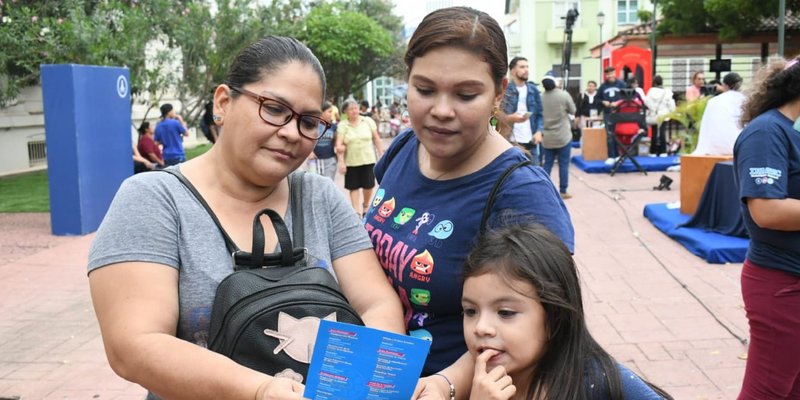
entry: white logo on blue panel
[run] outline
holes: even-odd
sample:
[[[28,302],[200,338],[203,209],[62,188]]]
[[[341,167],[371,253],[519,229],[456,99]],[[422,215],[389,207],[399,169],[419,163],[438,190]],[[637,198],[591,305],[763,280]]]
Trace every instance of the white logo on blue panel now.
[[[128,83],[126,78],[122,75],[120,75],[117,80],[117,86],[116,84],[118,94],[120,98],[124,98],[127,96],[128,92]]]

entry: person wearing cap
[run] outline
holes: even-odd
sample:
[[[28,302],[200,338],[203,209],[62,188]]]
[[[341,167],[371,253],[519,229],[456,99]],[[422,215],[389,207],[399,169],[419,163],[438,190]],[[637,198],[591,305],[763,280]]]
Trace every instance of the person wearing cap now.
[[[166,166],[175,165],[180,163],[186,161],[183,143],[183,137],[188,135],[188,131],[183,118],[175,113],[173,106],[169,102],[161,105],[160,109],[161,113],[161,121],[156,125],[154,140],[163,146],[163,159]]]
[[[533,163],[539,166],[541,158],[538,146],[542,140],[543,121],[542,114],[542,104],[540,92],[534,83],[528,81],[528,61],[523,57],[515,57],[508,63],[512,82],[507,86],[501,107],[503,112],[500,116],[509,124],[513,126],[509,140],[517,144],[529,152]]]
[[[559,168],[559,191],[562,199],[568,199],[572,197],[567,191],[569,178],[568,169],[570,161],[572,134],[570,117],[576,113],[576,107],[572,98],[568,93],[558,87],[556,80],[553,76],[547,75],[540,80],[545,90],[541,95],[543,110],[543,135],[542,146],[544,150],[544,169],[550,175],[555,160],[557,157]]]
[[[619,155],[616,142],[614,138],[614,124],[610,121],[610,116],[615,103],[622,99],[622,89],[626,88],[626,84],[617,78],[614,67],[609,66],[604,69],[605,76],[605,80],[601,85],[598,91],[599,99],[604,108],[604,122],[607,135],[608,158],[605,163],[609,165],[613,164]]]
[[[722,83],[724,92],[708,100],[700,126],[697,146],[692,155],[731,155],[737,138],[742,129],[740,122],[742,106],[746,99],[745,95],[740,92],[742,77],[733,71],[724,76]]]

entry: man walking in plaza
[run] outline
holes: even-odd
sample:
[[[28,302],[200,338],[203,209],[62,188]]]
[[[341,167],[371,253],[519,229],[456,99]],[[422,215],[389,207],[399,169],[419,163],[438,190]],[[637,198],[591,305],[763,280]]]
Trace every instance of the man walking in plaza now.
[[[601,85],[598,91],[600,101],[604,108],[604,122],[607,135],[608,154],[608,158],[605,163],[608,165],[614,164],[615,160],[619,156],[616,142],[614,138],[614,125],[610,118],[615,104],[614,103],[621,99],[622,90],[626,87],[625,83],[617,79],[614,67],[609,66],[604,69],[605,80]]]
[[[512,80],[507,87],[502,105],[506,121],[509,125],[513,125],[510,140],[516,143],[530,152],[530,157],[535,165],[540,165],[540,157],[539,145],[542,140],[542,135],[543,124],[541,95],[535,84],[528,81],[529,68],[527,59],[523,57],[515,57],[510,61],[509,68]]]
[[[160,107],[161,115],[161,120],[156,126],[154,140],[163,145],[163,159],[166,166],[178,164],[186,160],[183,144],[183,137],[188,135],[187,127],[182,117],[176,114],[171,104],[165,103]]]

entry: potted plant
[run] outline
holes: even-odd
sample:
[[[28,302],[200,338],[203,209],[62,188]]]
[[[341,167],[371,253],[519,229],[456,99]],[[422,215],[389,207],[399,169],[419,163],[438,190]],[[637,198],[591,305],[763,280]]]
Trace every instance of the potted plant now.
[[[686,131],[679,131],[678,137],[673,138],[669,146],[673,153],[678,151],[675,148],[679,149],[681,154],[690,154],[696,148],[699,134],[699,130],[701,122],[707,103],[710,98],[709,96],[701,96],[700,98],[690,101],[683,101],[679,102],[675,110],[657,119],[659,124],[666,120],[674,120],[683,126]]]

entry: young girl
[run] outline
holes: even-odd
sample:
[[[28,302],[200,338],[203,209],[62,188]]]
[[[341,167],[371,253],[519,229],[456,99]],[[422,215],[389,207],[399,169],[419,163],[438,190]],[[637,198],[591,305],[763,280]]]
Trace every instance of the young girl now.
[[[472,251],[465,264],[462,302],[464,333],[468,349],[475,360],[475,370],[470,398],[475,399],[672,399],[669,395],[645,381],[617,362],[592,338],[586,326],[577,271],[570,253],[561,240],[540,224],[513,224],[487,232]]]

